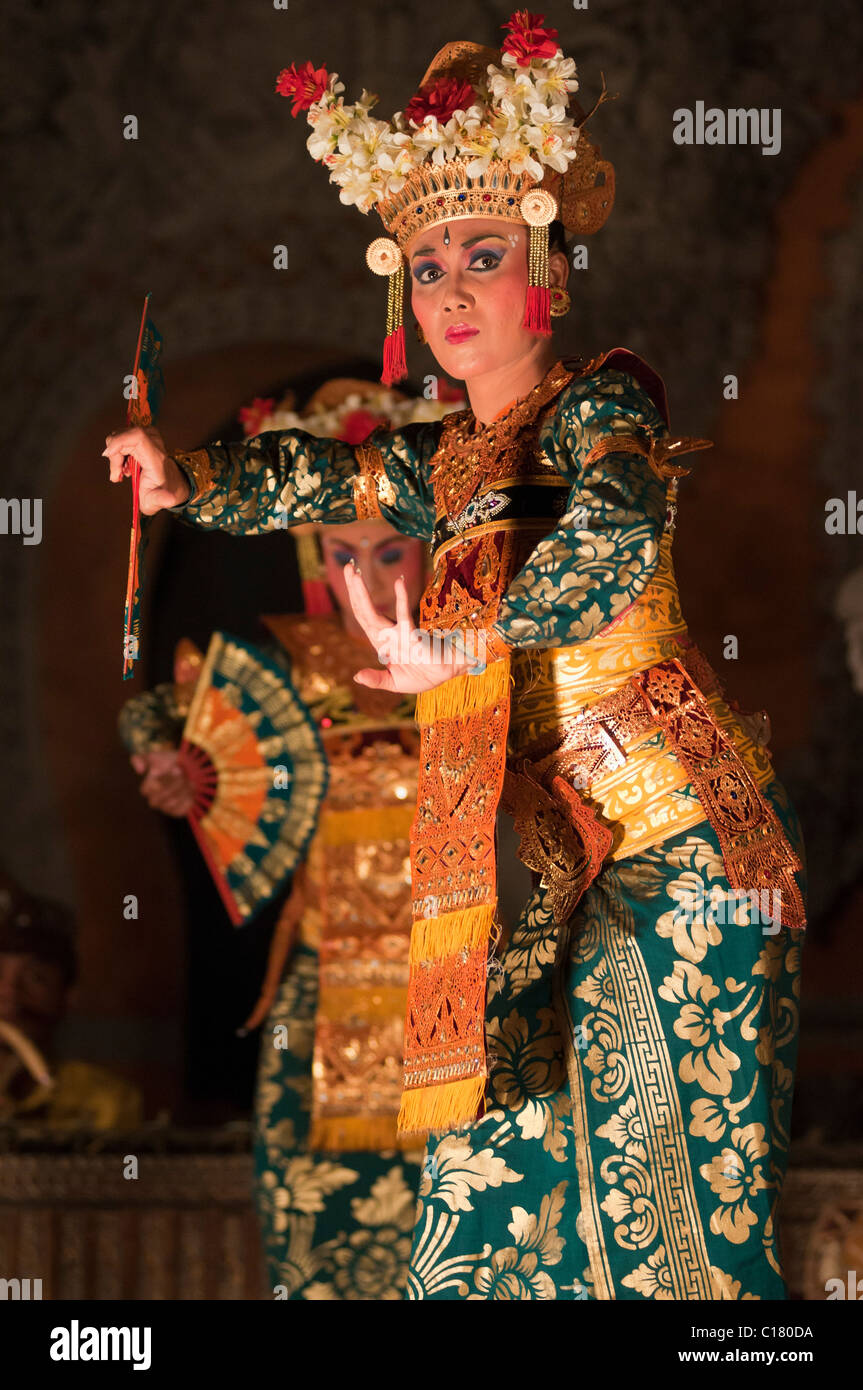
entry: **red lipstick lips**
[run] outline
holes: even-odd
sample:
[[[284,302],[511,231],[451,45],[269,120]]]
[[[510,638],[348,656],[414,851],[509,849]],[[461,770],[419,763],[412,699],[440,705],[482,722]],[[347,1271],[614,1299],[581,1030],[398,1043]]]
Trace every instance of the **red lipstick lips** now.
[[[454,325],[446,330],[445,337],[446,341],[452,343],[457,343],[465,340],[477,334],[479,330],[466,324]]]

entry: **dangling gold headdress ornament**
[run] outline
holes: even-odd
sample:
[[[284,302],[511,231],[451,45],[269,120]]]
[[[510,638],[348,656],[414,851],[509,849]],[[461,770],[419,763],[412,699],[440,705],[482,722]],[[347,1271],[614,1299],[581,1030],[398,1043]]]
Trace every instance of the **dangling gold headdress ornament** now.
[[[548,274],[548,227],[557,217],[571,233],[594,233],[604,224],[614,202],[614,171],[587,137],[585,114],[571,96],[577,89],[574,60],[564,57],[554,29],[544,28],[544,16],[520,10],[503,27],[508,33],[500,52],[468,42],[449,43],[435,56],[412,100],[387,123],[368,115],[378,98],[364,90],[358,103],[345,104],[338,76],[308,62],[282,70],[275,91],[293,100],[292,115],[305,111],[312,130],[306,148],[330,170],[330,179],[340,187],[340,200],[367,213],[375,208],[389,234],[371,241],[366,258],[370,269],[390,280],[382,382],[389,386],[407,376],[403,316],[405,248],[419,230],[459,217],[491,216],[530,226],[529,280],[523,325],[542,335],[551,334]],[[608,96],[604,88],[593,110]]]

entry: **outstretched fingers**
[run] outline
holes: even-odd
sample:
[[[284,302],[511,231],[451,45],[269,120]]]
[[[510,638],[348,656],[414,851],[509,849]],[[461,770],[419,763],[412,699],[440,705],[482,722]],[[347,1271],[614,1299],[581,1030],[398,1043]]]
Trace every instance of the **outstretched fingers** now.
[[[396,620],[401,636],[407,638],[412,630],[412,618],[407,591],[407,587],[403,575],[395,581],[394,589],[396,604]]]
[[[381,645],[383,634],[390,625],[375,609],[362,576],[351,562],[344,567],[344,573],[348,594],[354,614],[374,648],[378,650]]]

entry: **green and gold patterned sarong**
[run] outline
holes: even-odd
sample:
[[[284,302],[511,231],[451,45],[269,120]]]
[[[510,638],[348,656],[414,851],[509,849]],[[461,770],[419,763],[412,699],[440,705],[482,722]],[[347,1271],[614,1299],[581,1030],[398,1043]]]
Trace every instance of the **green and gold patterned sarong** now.
[[[491,981],[486,1028],[492,1055],[488,1113],[471,1127],[430,1141],[423,1173],[408,1292],[411,1298],[526,1299],[774,1299],[786,1297],[775,1217],[785,1172],[797,1042],[802,931],[786,928],[766,936],[742,906],[730,922],[720,921],[726,884],[717,838],[707,822],[603,870],[568,923],[556,930],[542,891],[535,892]],[[700,885],[708,905],[703,925],[688,924],[675,904]],[[770,798],[798,847],[799,831],[777,783]]]

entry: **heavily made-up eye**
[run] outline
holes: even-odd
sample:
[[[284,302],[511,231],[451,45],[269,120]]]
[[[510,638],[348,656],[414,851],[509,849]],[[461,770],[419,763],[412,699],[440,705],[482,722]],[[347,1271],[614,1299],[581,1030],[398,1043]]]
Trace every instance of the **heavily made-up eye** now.
[[[426,284],[432,284],[444,273],[441,267],[435,263],[431,262],[421,262],[418,266],[414,267],[413,273],[414,277],[419,283]],[[429,274],[434,271],[433,275]]]
[[[385,565],[392,565],[401,561],[403,557],[403,548],[400,546],[393,546],[380,551],[377,556],[378,561]]]
[[[494,269],[500,264],[503,254],[490,249],[480,249],[472,257],[470,263],[470,269],[483,272]],[[482,262],[490,262],[490,264],[479,264]]]
[[[339,549],[333,549],[330,553],[335,563],[341,567],[343,567],[351,562],[354,557],[352,553],[348,551]]]

